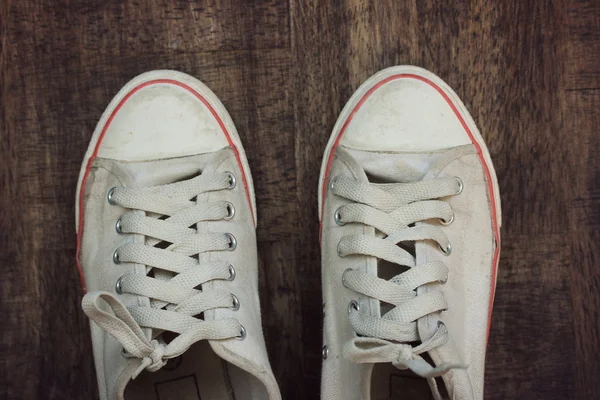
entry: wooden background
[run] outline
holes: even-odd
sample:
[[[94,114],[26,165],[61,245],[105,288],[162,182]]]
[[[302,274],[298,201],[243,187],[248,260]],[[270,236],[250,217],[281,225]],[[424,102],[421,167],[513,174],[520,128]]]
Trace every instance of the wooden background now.
[[[592,0],[433,1],[283,0],[237,2],[233,0],[194,2],[172,0],[0,1],[0,364],[0,399],[88,399],[97,396],[87,320],[80,309],[81,291],[75,265],[74,201],[76,181],[83,155],[96,123],[112,96],[132,77],[149,69],[172,68],[194,75],[211,87],[228,108],[242,136],[255,180],[258,206],[261,297],[269,354],[285,400],[319,398],[321,332],[320,263],[317,217],[317,182],[322,153],[338,113],[360,83],[379,69],[398,64],[415,64],[434,71],[453,87],[469,108],[487,142],[498,174],[504,211],[503,242],[497,293],[487,360],[486,399],[599,399],[600,393],[600,2]]]

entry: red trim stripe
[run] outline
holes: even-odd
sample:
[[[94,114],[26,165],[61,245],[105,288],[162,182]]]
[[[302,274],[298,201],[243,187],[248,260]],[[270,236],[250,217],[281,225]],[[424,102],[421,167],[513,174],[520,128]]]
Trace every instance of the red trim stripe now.
[[[491,295],[489,306],[488,321],[488,336],[490,331],[492,311],[496,284],[497,267],[500,247],[500,239],[495,197],[490,169],[485,160],[480,144],[476,141],[474,136],[464,119],[455,105],[443,89],[430,80],[422,76],[413,74],[397,74],[388,77],[380,81],[366,92],[354,108],[347,118],[339,132],[329,154],[322,190],[321,219],[324,212],[325,197],[328,185],[327,186],[331,164],[333,160],[335,151],[341,140],[344,133],[357,112],[372,94],[380,87],[392,81],[405,78],[419,80],[429,85],[439,93],[446,101],[451,108],[465,130],[477,150],[480,159],[482,163],[487,181],[491,201],[493,205],[492,210],[492,216],[494,235],[496,243],[496,247],[494,252],[492,268]],[[322,231],[322,220],[320,223],[320,235]]]
[[[142,83],[134,88],[123,98],[112,112],[102,130],[99,138],[92,155],[88,160],[85,173],[81,183],[78,206],[79,210],[78,233],[76,256],[77,264],[82,286],[84,293],[86,290],[85,281],[79,257],[80,255],[83,225],[83,217],[84,211],[83,202],[84,192],[87,180],[93,160],[97,157],[100,146],[109,127],[118,112],[123,106],[135,93],[144,88],[156,84],[171,84],[183,88],[191,93],[204,104],[216,120],[223,132],[229,144],[233,150],[241,172],[242,172],[242,178],[253,221],[256,225],[254,218],[253,208],[247,180],[241,159],[240,152],[232,140],[230,135],[221,118],[209,102],[193,88],[181,82],[170,79],[157,79]]]

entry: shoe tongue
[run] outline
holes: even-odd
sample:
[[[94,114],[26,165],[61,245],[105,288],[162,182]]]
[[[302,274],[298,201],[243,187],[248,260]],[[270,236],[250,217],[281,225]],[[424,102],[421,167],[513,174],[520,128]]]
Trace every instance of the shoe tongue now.
[[[443,153],[439,152],[419,153],[384,153],[349,149],[345,150],[351,155],[370,182],[375,183],[403,183],[421,181],[430,168]]]
[[[212,165],[226,157],[232,152],[231,149],[224,149],[217,152],[177,158],[131,163],[126,164],[127,172],[131,174],[137,186],[145,187],[171,184],[180,181],[190,179],[204,172]]]
[[[462,151],[459,147],[438,152],[420,153],[382,153],[349,149],[344,149],[353,157],[348,157],[354,160],[362,173],[360,177],[372,183],[405,183],[431,179],[435,178],[440,168]],[[456,363],[457,353],[451,341],[445,345],[433,350],[429,354],[436,365],[444,363]],[[440,315],[435,314],[417,321],[417,330],[422,341],[429,339],[436,330]],[[375,258],[374,265],[369,267],[369,271],[383,279],[387,279],[402,272],[398,265],[382,262],[378,266]],[[418,240],[414,245],[417,267],[422,260],[427,259],[430,251],[430,244]],[[442,376],[446,388],[453,388],[456,384],[452,376],[458,377],[462,372],[455,374],[446,374]],[[377,305],[370,310],[378,310],[383,314],[388,310],[376,300]],[[422,287],[417,289],[417,293],[423,293],[427,288]]]
[[[338,152],[347,154],[345,161],[359,181],[375,183],[404,183],[420,181],[442,153],[384,153],[343,148],[338,148]],[[384,279],[388,280],[404,271],[402,266],[381,260],[378,261],[375,257],[368,257],[366,268],[366,273]],[[372,298],[365,304],[360,304],[362,310],[375,317],[380,317],[393,307]],[[365,227],[365,234],[377,235],[383,237],[382,233],[378,235],[373,227]]]

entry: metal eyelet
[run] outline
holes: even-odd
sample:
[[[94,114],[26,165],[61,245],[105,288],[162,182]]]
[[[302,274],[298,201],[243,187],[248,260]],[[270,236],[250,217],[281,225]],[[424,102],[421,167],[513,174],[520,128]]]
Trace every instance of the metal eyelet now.
[[[342,277],[342,284],[346,287],[347,287],[346,282],[346,275],[349,271],[353,271],[353,269],[352,268],[348,268],[343,272]]]
[[[118,251],[118,249],[116,249],[113,254],[113,261],[115,264],[119,264],[121,263]]]
[[[457,195],[463,192],[464,185],[462,181],[459,177],[455,177],[455,178],[458,182],[458,184],[459,188],[457,193],[455,194]]]
[[[230,276],[226,279],[229,281],[233,281],[235,279],[236,275],[236,271],[233,265],[229,265],[229,270]]]
[[[236,178],[234,174],[228,171],[226,171],[227,176],[228,174],[229,182],[229,187],[226,189],[231,189],[235,188],[236,184]]]
[[[233,299],[233,306],[230,308],[234,311],[235,311],[239,310],[240,306],[240,302],[238,298],[233,294],[231,294],[231,295]]]
[[[243,325],[239,325],[241,326],[240,333],[240,335],[235,337],[238,340],[244,340],[247,336],[247,332]]]
[[[451,218],[447,221],[446,221],[443,219],[439,219],[440,224],[446,226],[451,225],[455,218],[455,215],[453,211]]]
[[[357,301],[356,300],[352,300],[348,305],[348,313],[351,314],[352,310],[358,312],[360,311],[360,307]]]
[[[229,241],[229,245],[228,250],[231,251],[235,250],[237,246],[237,241],[234,235],[230,233],[226,233],[227,238],[228,236]]]
[[[113,197],[114,191],[116,188],[117,187],[113,187],[108,191],[107,195],[107,199],[109,204],[112,205],[118,205],[114,202]]]
[[[442,251],[445,256],[449,256],[450,255],[452,251],[452,247],[450,242],[449,241],[445,249],[441,246],[439,246],[440,250]]]
[[[339,241],[337,246],[336,249],[338,256],[343,258],[344,257],[345,257],[341,252],[339,243]]]
[[[122,218],[119,218],[116,223],[115,226],[116,232],[119,234],[123,234],[122,227]]]
[[[327,345],[324,345],[322,348],[322,356],[323,360],[326,360],[328,356],[329,350]]]
[[[341,220],[340,209],[341,207],[337,209],[336,210],[334,214],[334,219],[337,225],[342,226],[346,224],[342,221]]]
[[[329,183],[329,189],[332,190],[334,189],[334,186],[338,178],[339,177],[335,177],[331,179]]]
[[[225,217],[224,218],[225,220],[229,220],[233,218],[235,214],[235,208],[233,204],[229,202],[226,202],[226,204],[228,215]]]
[[[122,286],[121,282],[122,276],[118,278],[115,284],[115,290],[117,294],[122,294]]]

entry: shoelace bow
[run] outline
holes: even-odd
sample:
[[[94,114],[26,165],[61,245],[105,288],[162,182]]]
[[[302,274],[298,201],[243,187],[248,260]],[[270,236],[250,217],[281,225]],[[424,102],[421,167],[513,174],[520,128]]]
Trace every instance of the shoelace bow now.
[[[426,284],[436,282],[444,283],[448,277],[448,269],[441,261],[432,261],[417,265],[414,256],[397,244],[404,242],[435,241],[443,253],[450,254],[452,247],[442,229],[434,224],[420,222],[435,219],[447,224],[454,220],[453,210],[447,202],[438,199],[458,194],[462,191],[462,182],[457,178],[444,178],[410,183],[376,184],[357,181],[344,175],[333,179],[330,188],[333,194],[353,201],[335,211],[335,219],[338,224],[359,223],[375,228],[377,235],[351,235],[342,237],[338,244],[338,253],[342,258],[352,254],[372,256],[410,269],[387,280],[351,269],[343,273],[343,284],[355,292],[395,306],[379,318],[362,313],[354,301],[349,305],[349,316],[352,327],[358,335],[344,345],[344,356],[354,362],[361,363],[390,362],[399,369],[409,369],[418,375],[427,378],[436,399],[441,398],[434,378],[442,375],[453,368],[466,368],[460,364],[443,364],[434,368],[419,355],[447,343],[448,339],[447,327],[440,321],[434,334],[415,348],[409,344],[421,340],[417,328],[417,321],[430,314],[447,309],[447,304],[441,291],[430,291],[417,295],[416,288]]]
[[[205,203],[196,201],[197,196],[210,191],[231,189],[235,184],[235,177],[229,173],[203,174],[188,180],[171,184],[142,188],[116,187],[109,192],[109,202],[130,210],[121,217],[116,225],[117,232],[140,234],[146,237],[145,243],[127,243],[116,250],[113,257],[115,263],[127,262],[146,265],[147,273],[153,272],[153,276],[126,273],[118,280],[116,286],[117,292],[149,297],[151,307],[126,307],[118,297],[107,291],[90,292],[83,297],[82,306],[87,316],[122,344],[126,356],[143,359],[141,365],[133,374],[133,379],[145,368],[151,371],[156,371],[166,364],[167,360],[181,355],[193,344],[200,340],[228,339],[245,335],[245,330],[235,318],[206,321],[195,317],[210,309],[239,307],[239,301],[233,294],[220,290],[198,290],[200,285],[213,280],[232,280],[235,276],[235,268],[225,261],[214,261],[200,264],[198,254],[209,251],[226,251],[235,249],[235,238],[227,233],[201,233],[190,227],[203,221],[227,219],[233,215],[235,208],[228,202]],[[178,336],[167,344],[161,335],[164,331],[176,332]],[[104,311],[101,300],[107,304],[113,313]],[[142,328],[151,328],[150,340]]]

